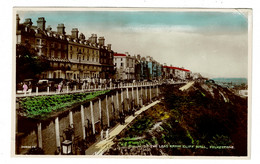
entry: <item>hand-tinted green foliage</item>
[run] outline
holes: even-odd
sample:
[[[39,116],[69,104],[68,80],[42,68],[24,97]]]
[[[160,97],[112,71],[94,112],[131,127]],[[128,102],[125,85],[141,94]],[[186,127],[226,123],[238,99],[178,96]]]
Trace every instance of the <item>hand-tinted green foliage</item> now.
[[[87,100],[90,100],[109,91],[109,90],[105,91],[99,91],[92,93],[82,93],[72,94],[58,95],[44,96],[28,97],[21,99],[20,103],[22,112],[25,116],[30,118],[41,117],[49,114],[53,112],[63,110],[70,106],[74,104],[83,102]]]
[[[193,89],[185,92],[181,92],[176,88],[170,86],[164,91],[165,103],[168,109],[174,113],[174,116],[178,121],[182,127],[186,129],[188,135],[196,144],[208,146],[213,145],[223,145],[227,146],[231,145],[236,148],[232,150],[216,150],[212,151],[204,149],[194,152],[198,155],[247,155],[247,100],[237,96],[227,89],[214,85],[196,84]]]
[[[38,78],[37,75],[46,70],[49,69],[50,65],[48,60],[47,60],[45,56],[38,56],[35,51],[36,50],[32,48],[31,45],[27,44],[28,45],[17,45],[16,48],[16,79],[17,83],[20,82],[21,82],[25,79],[36,79]]]

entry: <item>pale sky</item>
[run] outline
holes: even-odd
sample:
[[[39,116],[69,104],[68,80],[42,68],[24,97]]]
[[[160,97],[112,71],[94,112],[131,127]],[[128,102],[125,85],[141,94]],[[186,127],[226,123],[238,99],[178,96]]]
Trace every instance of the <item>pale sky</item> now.
[[[194,72],[198,72],[207,77],[247,77],[248,59],[248,20],[246,13],[235,10],[231,12],[218,12],[214,11],[194,12],[180,11],[176,12],[170,11],[81,11],[18,11],[17,12],[20,16],[22,23],[25,18],[31,18],[35,26],[38,17],[45,17],[46,21],[46,27],[51,24],[52,30],[56,31],[58,23],[64,23],[66,34],[71,34],[72,28],[78,28],[87,38],[94,33],[100,36],[104,36],[106,44],[112,44],[112,48],[115,52],[122,53],[128,52],[132,55],[140,54],[142,56],[152,56],[154,59],[162,64],[164,63],[178,67],[183,67]]]

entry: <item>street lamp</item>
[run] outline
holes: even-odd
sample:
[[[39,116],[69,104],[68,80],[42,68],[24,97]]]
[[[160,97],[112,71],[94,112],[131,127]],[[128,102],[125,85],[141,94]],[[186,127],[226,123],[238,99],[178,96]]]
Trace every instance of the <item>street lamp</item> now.
[[[81,57],[82,53],[81,54],[81,49],[79,49],[79,51],[77,55],[78,55],[79,61],[79,67],[80,65],[81,61]],[[79,84],[80,82],[80,73],[81,69],[79,68]]]
[[[64,155],[68,155],[72,154],[72,141],[68,140],[66,140],[61,143],[62,149],[62,154]]]

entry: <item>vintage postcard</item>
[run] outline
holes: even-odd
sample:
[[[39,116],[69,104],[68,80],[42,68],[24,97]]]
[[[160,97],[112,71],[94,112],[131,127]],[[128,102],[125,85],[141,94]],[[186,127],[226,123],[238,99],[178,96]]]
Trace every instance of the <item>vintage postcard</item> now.
[[[13,81],[13,156],[26,156],[30,155],[55,156],[70,155],[80,157],[112,157],[138,157],[175,158],[198,157],[231,158],[246,159],[250,158],[251,87],[252,9],[185,9],[163,8],[17,8],[13,9],[14,70]]]

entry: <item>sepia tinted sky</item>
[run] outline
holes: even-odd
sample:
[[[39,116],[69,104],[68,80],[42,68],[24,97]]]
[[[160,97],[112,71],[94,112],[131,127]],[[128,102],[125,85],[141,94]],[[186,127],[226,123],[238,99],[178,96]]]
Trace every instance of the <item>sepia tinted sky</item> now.
[[[46,28],[49,24],[55,32],[59,23],[64,23],[66,34],[70,34],[73,28],[78,28],[87,38],[94,33],[100,36],[104,36],[106,44],[111,43],[114,51],[120,53],[128,52],[132,55],[140,54],[142,56],[151,56],[160,63],[164,63],[178,67],[183,67],[194,72],[199,72],[203,75],[209,77],[247,77],[248,49],[248,17],[246,12],[242,12],[238,10],[233,10],[228,12],[206,11],[201,10],[193,11],[21,11],[17,11],[23,23],[25,18],[31,18],[35,26],[38,17],[45,17],[46,21]]]

